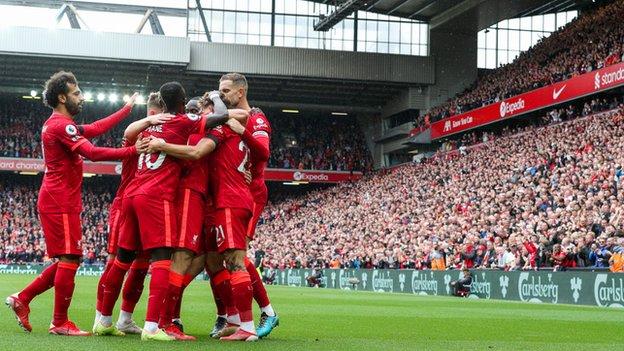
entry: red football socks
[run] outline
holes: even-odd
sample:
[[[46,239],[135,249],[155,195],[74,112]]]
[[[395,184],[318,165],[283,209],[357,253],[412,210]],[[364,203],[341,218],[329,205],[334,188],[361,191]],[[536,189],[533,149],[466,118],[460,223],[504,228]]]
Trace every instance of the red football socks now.
[[[149,289],[149,297],[147,307],[147,312],[145,320],[147,322],[151,322],[158,323],[161,311],[169,283],[169,278],[170,260],[162,260],[151,263],[151,277]]]
[[[55,277],[57,270],[58,262],[56,262],[49,266],[38,276],[25,288],[18,294],[18,298],[23,302],[27,304],[38,295],[46,291],[54,286]]]
[[[230,282],[233,301],[239,313],[241,322],[243,323],[253,321],[252,306],[253,295],[252,290],[250,277],[247,271],[235,271],[230,273]]]
[[[267,307],[270,303],[267,292],[265,288],[261,278],[256,268],[252,262],[247,258],[245,258],[245,266],[248,273],[250,277],[253,291],[253,296],[254,300],[258,303],[259,307]]]
[[[179,319],[181,314],[181,305],[184,293],[184,291],[189,284],[191,283],[194,278],[194,277],[188,274],[185,274],[184,277],[182,289],[178,300],[174,309],[173,315],[173,319]]]
[[[164,300],[163,306],[160,312],[160,317],[159,326],[163,328],[167,327],[171,323],[173,318],[174,312],[179,301],[182,293],[184,282],[184,275],[173,271],[169,271],[169,277],[168,286]]]
[[[101,312],[102,305],[103,301],[103,293],[105,282],[106,277],[113,264],[114,260],[109,259],[106,264],[103,272],[100,278],[98,283],[96,299],[97,299],[96,304],[96,310]]]
[[[54,313],[53,326],[60,326],[68,320],[68,311],[72,298],[75,285],[75,275],[79,265],[78,263],[60,262],[59,261],[54,280],[55,293],[54,304]]]
[[[209,273],[210,277],[210,283],[214,298],[217,309],[217,314],[222,316],[228,314],[228,305],[226,302],[231,300],[230,273],[225,268],[215,273]],[[231,307],[235,307],[230,302]]]
[[[121,310],[129,313],[133,313],[136,305],[141,297],[144,287],[144,282],[149,266],[149,262],[145,260],[135,260],[130,267],[126,280],[123,286],[122,296],[123,300],[122,301]]]
[[[116,302],[119,296],[126,272],[130,269],[131,263],[123,263],[116,258],[107,274],[103,285],[102,296],[102,302],[100,311],[103,316],[111,316]]]

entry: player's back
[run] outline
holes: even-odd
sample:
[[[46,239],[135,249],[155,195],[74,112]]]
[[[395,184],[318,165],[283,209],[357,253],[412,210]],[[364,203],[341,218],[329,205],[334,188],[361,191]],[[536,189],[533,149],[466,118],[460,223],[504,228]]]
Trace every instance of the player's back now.
[[[213,197],[216,208],[243,208],[251,210],[253,207],[253,199],[248,185],[245,179],[245,171],[249,169],[250,165],[249,158],[249,150],[247,146],[241,139],[239,135],[234,132],[227,126],[220,126],[215,128],[209,133],[210,137],[217,139],[218,144],[217,148],[212,154],[209,160],[209,174],[210,180],[209,184],[210,192]]]
[[[124,197],[130,197],[138,195],[146,195],[171,201],[174,199],[176,190],[180,179],[182,161],[170,156],[163,152],[155,154],[143,154],[139,155],[135,175],[128,185],[125,191]],[[164,124],[152,126],[146,129],[142,134],[143,138],[150,136],[163,139],[168,143],[177,144],[186,144],[188,137],[196,131],[201,120],[200,116],[189,114],[188,115],[178,114],[172,119]]]
[[[38,204],[39,212],[80,212],[82,208],[81,194],[83,166],[82,157],[74,150],[87,140],[79,134],[74,122],[70,117],[55,113],[43,124],[41,137],[42,141],[42,150],[45,167],[45,172],[39,193]]]

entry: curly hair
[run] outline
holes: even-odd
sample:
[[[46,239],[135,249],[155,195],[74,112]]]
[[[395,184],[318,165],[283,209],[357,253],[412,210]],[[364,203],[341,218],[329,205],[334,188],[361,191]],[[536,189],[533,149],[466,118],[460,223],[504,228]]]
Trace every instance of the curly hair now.
[[[45,105],[51,108],[56,108],[59,103],[58,94],[66,94],[69,92],[69,88],[68,84],[72,84],[77,85],[78,83],[76,78],[72,72],[60,71],[51,76],[49,80],[45,83],[43,95],[43,101]]]

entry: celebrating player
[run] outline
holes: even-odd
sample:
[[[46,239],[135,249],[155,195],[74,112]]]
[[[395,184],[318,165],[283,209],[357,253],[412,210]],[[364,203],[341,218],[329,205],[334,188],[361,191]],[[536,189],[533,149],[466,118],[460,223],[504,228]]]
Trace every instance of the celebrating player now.
[[[75,274],[78,268],[82,253],[81,242],[82,232],[80,214],[82,208],[81,193],[83,172],[81,156],[93,161],[123,159],[136,154],[137,148],[133,146],[116,149],[110,148],[96,147],[87,140],[105,133],[130,114],[136,95],[117,113],[88,125],[76,125],[73,118],[82,110],[84,99],[76,78],[71,72],[60,71],[51,76],[45,85],[44,103],[54,111],[42,127],[42,152],[44,156],[45,172],[39,194],[37,207],[45,239],[48,257],[59,258],[22,291],[7,298],[6,302],[13,310],[21,327],[29,333],[32,329],[29,320],[29,304],[33,298],[54,286],[54,316],[48,332],[52,334],[74,336],[85,336],[91,334],[79,329],[68,317],[67,312],[73,295]]]
[[[125,216],[118,242],[118,253],[115,260],[121,264],[115,264],[106,277],[105,285],[110,288],[110,293],[103,296],[103,309],[110,311],[114,305],[119,294],[120,286],[118,282],[122,279],[139,249],[150,251],[152,277],[150,283],[150,294],[145,325],[142,332],[142,340],[155,340],[170,341],[175,339],[159,327],[158,321],[165,296],[168,288],[171,253],[177,234],[177,219],[175,207],[173,203],[178,185],[182,168],[180,162],[163,152],[156,154],[143,154],[139,157],[136,175],[125,190],[122,202],[122,210]],[[149,127],[143,134],[147,136],[154,136],[175,143],[185,143],[190,135],[197,132],[202,121],[202,116],[184,113],[186,94],[183,87],[178,82],[170,82],[162,85],[159,92],[167,113],[175,114],[174,118],[163,124]],[[103,326],[109,328],[112,324],[109,316],[103,315],[101,321],[108,322]]]
[[[262,212],[268,200],[268,193],[264,178],[264,174],[270,155],[270,140],[271,128],[267,118],[260,109],[255,108],[250,110],[250,117],[246,122],[246,128],[235,119],[230,119],[227,123],[242,139],[249,146],[251,157],[251,165],[252,181],[250,185],[250,189],[254,199],[253,216],[247,229],[247,243],[253,240],[257,223]],[[262,280],[255,266],[249,259],[245,256],[245,266],[251,278],[254,298],[261,310],[261,316],[257,331],[259,339],[268,336],[274,328],[279,325],[279,320],[272,307]],[[241,99],[236,91],[227,80],[222,86],[221,90],[224,96],[224,101],[229,107],[248,106],[244,94]]]
[[[175,145],[155,139],[149,142],[149,152],[159,151],[183,159],[199,159],[212,152],[219,143],[219,148],[213,153],[210,159],[209,175],[210,179],[209,188],[214,200],[215,209],[214,216],[214,226],[207,244],[208,257],[207,264],[210,274],[220,281],[219,274],[229,276],[233,301],[239,313],[240,326],[232,335],[220,337],[224,340],[233,340],[256,341],[257,335],[253,321],[251,280],[245,266],[245,260],[247,244],[246,234],[252,215],[253,199],[245,178],[245,173],[249,168],[249,149],[239,136],[228,126],[220,126],[211,130],[206,138],[202,138],[196,146]],[[227,74],[222,77],[220,83],[221,94],[226,85],[236,89],[239,99],[246,95],[247,85],[245,78],[239,74]],[[226,264],[227,272],[222,274],[223,258]],[[209,253],[217,250],[224,258]],[[240,104],[245,110],[249,110],[249,106]]]
[[[127,186],[133,178],[137,169],[138,155],[122,160],[121,181],[115,198],[110,206],[109,215],[108,258],[106,266],[98,284],[97,295],[96,315],[93,330],[93,334],[119,334],[118,332],[130,334],[140,334],[142,331],[132,319],[134,309],[142,293],[144,280],[149,266],[149,257],[143,253],[133,261],[129,268],[128,275],[123,288],[123,300],[118,322],[116,324],[117,330],[104,328],[99,322],[103,312],[105,316],[111,315],[112,311],[102,311],[102,305],[103,295],[106,288],[104,283],[108,273],[115,264],[120,264],[115,258],[119,233],[124,214],[121,210],[121,204],[124,192]],[[142,131],[150,126],[162,124],[170,120],[171,116],[161,115],[163,108],[159,93],[151,93],[147,101],[147,117],[132,123],[125,129],[122,146],[134,144],[138,136]],[[116,281],[115,284],[121,284],[121,281]]]

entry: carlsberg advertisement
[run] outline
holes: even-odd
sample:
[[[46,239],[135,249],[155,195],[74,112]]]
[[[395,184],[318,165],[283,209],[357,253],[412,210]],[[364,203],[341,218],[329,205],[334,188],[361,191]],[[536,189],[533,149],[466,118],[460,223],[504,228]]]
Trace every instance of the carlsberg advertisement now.
[[[499,271],[476,271],[472,271],[473,280],[468,298],[483,299],[513,300],[536,303],[571,304],[624,308],[624,274],[604,272],[548,272],[520,271],[509,272]],[[461,271],[439,271],[343,269],[336,270],[324,269],[320,278],[322,287],[334,289],[372,291],[383,293],[403,293],[417,295],[448,295],[452,293],[449,283],[460,278]],[[309,269],[276,270],[274,284],[301,287],[308,286],[308,277],[315,272]],[[40,274],[45,267],[39,265],[12,265],[0,264],[0,274]],[[102,267],[91,266],[82,266],[78,271],[78,275],[91,276],[99,276],[102,272]],[[208,279],[201,276],[197,279]]]
[[[613,273],[575,272],[551,272],[519,271],[510,272],[498,271],[480,271],[476,270],[472,272],[473,278],[471,293],[468,298],[485,299],[513,300],[536,303],[592,305],[603,307],[624,307],[624,274]],[[373,291],[383,293],[404,293],[418,295],[451,295],[450,281],[460,279],[461,271],[363,270],[343,269],[337,270],[325,269],[321,278],[322,287],[336,289]],[[308,284],[307,277],[312,274],[312,270],[298,269],[287,269],[276,274],[275,284],[302,287]]]

